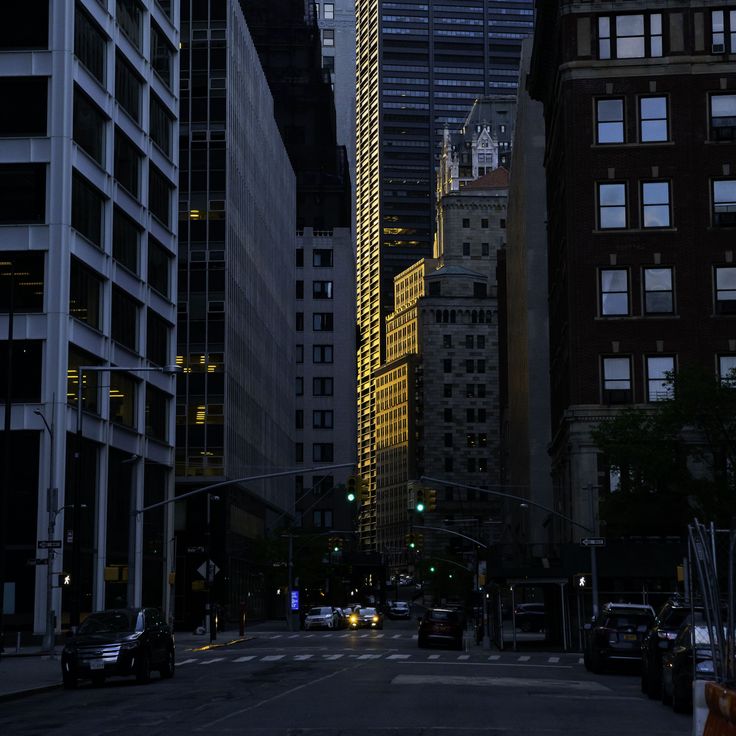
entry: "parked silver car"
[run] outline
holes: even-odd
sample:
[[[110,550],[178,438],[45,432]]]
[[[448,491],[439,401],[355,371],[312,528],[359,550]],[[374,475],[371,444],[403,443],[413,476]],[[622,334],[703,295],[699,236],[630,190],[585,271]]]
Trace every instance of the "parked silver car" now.
[[[338,628],[338,615],[332,607],[313,607],[307,613],[304,622],[304,628],[307,630],[318,628],[334,629]]]

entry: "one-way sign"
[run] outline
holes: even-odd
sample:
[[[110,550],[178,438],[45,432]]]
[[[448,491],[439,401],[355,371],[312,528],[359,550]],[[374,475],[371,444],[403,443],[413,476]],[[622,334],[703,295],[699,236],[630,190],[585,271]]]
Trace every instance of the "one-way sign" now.
[[[601,537],[590,537],[588,538],[583,538],[579,541],[581,545],[587,547],[604,547],[606,544],[606,539]]]
[[[61,540],[40,540],[37,545],[39,549],[60,549],[62,545]]]

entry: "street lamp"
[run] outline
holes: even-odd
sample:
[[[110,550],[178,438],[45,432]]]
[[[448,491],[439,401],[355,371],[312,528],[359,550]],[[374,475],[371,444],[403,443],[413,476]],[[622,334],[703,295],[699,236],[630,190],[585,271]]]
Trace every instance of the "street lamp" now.
[[[99,365],[80,365],[77,369],[77,377],[78,381],[77,394],[76,451],[75,455],[77,463],[76,471],[75,498],[79,498],[81,483],[81,473],[83,398],[84,375],[89,373],[122,372],[132,373],[141,372],[157,372],[171,375],[181,371],[181,367],[176,365],[160,366],[121,366]],[[79,625],[80,607],[80,527],[79,504],[73,504],[72,573],[72,602],[70,614],[70,624],[74,630]],[[129,578],[134,574],[135,560],[128,559],[128,572]],[[131,533],[137,536],[137,526],[131,525]],[[131,541],[130,548],[137,549],[137,538],[134,546]],[[127,605],[134,605],[134,602],[129,600]],[[132,503],[131,508],[136,506]]]

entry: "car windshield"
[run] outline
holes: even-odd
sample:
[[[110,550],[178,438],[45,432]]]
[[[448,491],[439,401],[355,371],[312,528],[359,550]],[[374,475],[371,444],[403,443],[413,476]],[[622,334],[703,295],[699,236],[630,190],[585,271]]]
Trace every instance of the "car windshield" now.
[[[624,614],[610,615],[603,620],[603,626],[610,629],[627,628],[631,627],[642,631],[647,629],[651,621],[650,617],[646,615],[633,613],[631,614]]]
[[[321,616],[330,615],[332,611],[328,608],[321,607],[315,607],[309,611],[308,615],[313,616]]]
[[[360,610],[361,615],[369,616],[372,616],[376,614],[376,609],[374,608],[364,608]]]
[[[142,614],[135,611],[121,610],[112,610],[100,612],[90,614],[80,626],[78,632],[80,634],[123,633],[143,630],[143,618]]]
[[[429,619],[433,621],[442,621],[453,622],[457,621],[457,614],[452,611],[434,610],[429,612]]]

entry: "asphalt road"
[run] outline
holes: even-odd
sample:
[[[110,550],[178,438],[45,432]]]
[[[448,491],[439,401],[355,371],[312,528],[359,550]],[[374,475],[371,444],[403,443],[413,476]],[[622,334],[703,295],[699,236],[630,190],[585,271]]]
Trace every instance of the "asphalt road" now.
[[[83,682],[76,691],[57,691],[3,704],[0,710],[0,733],[15,736],[45,734],[240,734],[258,736],[617,736],[632,734],[676,736],[690,733],[690,719],[640,695],[637,673],[628,669],[597,676],[586,672],[578,654],[493,652],[466,641],[466,651],[417,648],[413,621],[387,621],[383,631],[288,632],[258,632],[255,638],[236,646],[197,651],[179,649],[176,678],[139,685],[124,679],[111,679],[99,688]]]

